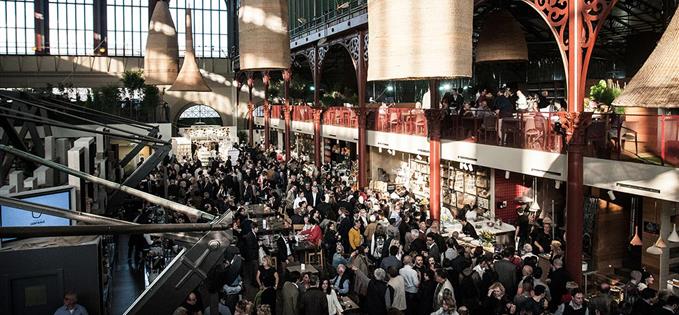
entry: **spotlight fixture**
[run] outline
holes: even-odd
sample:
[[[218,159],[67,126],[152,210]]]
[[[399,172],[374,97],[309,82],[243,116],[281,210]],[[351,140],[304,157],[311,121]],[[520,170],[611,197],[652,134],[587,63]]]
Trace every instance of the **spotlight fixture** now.
[[[509,180],[510,178],[510,171],[505,171],[505,179]]]
[[[418,154],[416,157],[418,160],[422,160],[422,156]]]
[[[611,189],[610,191],[609,189],[608,194],[609,198],[611,201],[615,201],[616,199],[616,197]]]
[[[560,189],[561,183],[561,181],[557,180],[555,182],[555,189]]]
[[[390,92],[392,92],[394,89],[395,88],[391,85],[387,85],[386,90]]]
[[[347,2],[342,3],[338,5],[337,6],[336,8],[337,10],[348,9],[350,5],[350,2],[347,1]]]
[[[307,20],[305,19],[307,18],[301,17],[297,19],[297,22],[301,25],[306,24]]]

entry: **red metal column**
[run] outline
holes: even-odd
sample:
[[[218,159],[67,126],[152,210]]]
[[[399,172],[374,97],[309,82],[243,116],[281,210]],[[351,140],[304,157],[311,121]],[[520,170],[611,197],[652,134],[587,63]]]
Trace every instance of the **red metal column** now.
[[[252,92],[254,84],[254,76],[252,72],[248,73],[247,82],[249,94],[248,99],[248,132],[249,130],[248,137],[248,143],[250,147],[254,147],[254,114],[253,116],[254,110],[253,94]]]
[[[443,113],[439,107],[438,86],[438,80],[431,80],[429,84],[431,103],[431,109],[424,110],[427,120],[427,125],[429,136],[429,141],[430,149],[429,156],[430,176],[429,180],[430,196],[430,200],[429,204],[430,210],[430,218],[435,221],[439,221],[441,209],[441,176],[440,172],[441,166],[440,162],[441,158],[441,124]]]
[[[270,105],[268,99],[268,90],[270,82],[270,77],[268,71],[263,71],[263,81],[265,96],[263,104],[264,124],[264,146],[266,151],[269,147],[270,143]]]
[[[584,219],[584,208],[583,156],[585,131],[592,116],[583,113],[586,80],[589,64],[597,36],[618,0],[598,0],[594,1],[576,0],[553,1],[533,0],[522,0],[537,11],[549,25],[560,49],[567,75],[567,98],[569,114],[561,115],[561,123],[568,129],[568,187],[567,194],[566,247],[566,268],[575,281],[582,282],[582,227]]]
[[[291,112],[292,108],[290,102],[289,92],[290,88],[290,83],[292,76],[291,69],[287,69],[283,71],[285,104],[283,109],[284,113],[285,126],[284,127],[284,148],[286,160],[289,160],[291,155],[290,148],[291,117]]]
[[[314,108],[313,111],[314,136],[314,150],[315,164],[319,169],[322,165],[322,159],[324,147],[322,141],[322,109],[318,108]]]
[[[365,52],[367,48],[365,45],[365,32],[360,30],[359,34],[358,49],[359,53],[356,72],[357,72],[358,100],[358,110],[355,111],[358,117],[358,146],[357,150],[358,156],[358,182],[360,190],[368,186],[368,172],[367,168],[369,161],[367,146],[367,115],[366,104],[367,66],[367,61],[365,57]]]
[[[34,17],[35,39],[35,55],[45,55],[49,54],[49,0],[34,0]]]

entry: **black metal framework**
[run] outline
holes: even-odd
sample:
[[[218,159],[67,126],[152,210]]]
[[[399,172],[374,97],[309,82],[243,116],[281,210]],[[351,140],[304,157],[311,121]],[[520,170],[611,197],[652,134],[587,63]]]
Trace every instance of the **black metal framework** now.
[[[21,55],[34,54],[35,44],[35,39],[34,4],[34,0],[16,0],[14,1],[0,1],[0,19],[3,20],[0,24],[0,54],[17,54]]]
[[[94,51],[93,6],[93,0],[49,0],[49,12],[52,17],[49,21],[50,35],[50,40],[49,46],[51,55],[92,55]]]
[[[115,56],[143,56],[145,48],[149,22],[149,7],[148,0],[123,1],[117,0],[107,0],[107,16],[112,17],[107,20],[107,35],[108,55]]]
[[[192,8],[193,24],[193,37],[196,56],[210,58],[227,58],[229,50],[228,31],[229,20],[227,12],[227,3],[223,0],[176,0],[170,2],[170,9],[177,31],[180,56],[183,56],[185,48],[185,12],[186,8]]]

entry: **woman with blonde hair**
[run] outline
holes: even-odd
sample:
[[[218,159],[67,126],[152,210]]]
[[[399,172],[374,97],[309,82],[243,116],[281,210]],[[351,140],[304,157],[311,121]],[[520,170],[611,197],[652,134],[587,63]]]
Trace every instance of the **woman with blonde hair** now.
[[[514,314],[517,308],[511,302],[507,296],[504,286],[499,282],[494,282],[489,288],[486,300],[483,304],[483,314],[494,315]]]
[[[279,280],[279,276],[273,264],[270,256],[264,256],[262,259],[262,265],[258,268],[256,276],[256,280],[260,288],[261,300],[260,306],[265,304],[270,306],[270,308],[275,310],[276,296],[276,290],[278,287]]]

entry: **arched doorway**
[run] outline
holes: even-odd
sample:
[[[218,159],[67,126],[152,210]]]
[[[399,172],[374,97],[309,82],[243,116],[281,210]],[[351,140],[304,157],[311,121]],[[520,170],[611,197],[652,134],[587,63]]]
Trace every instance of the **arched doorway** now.
[[[194,104],[185,108],[179,115],[177,119],[177,126],[180,128],[190,127],[194,125],[215,125],[222,126],[223,124],[222,118],[218,112],[210,106],[202,104]]]

